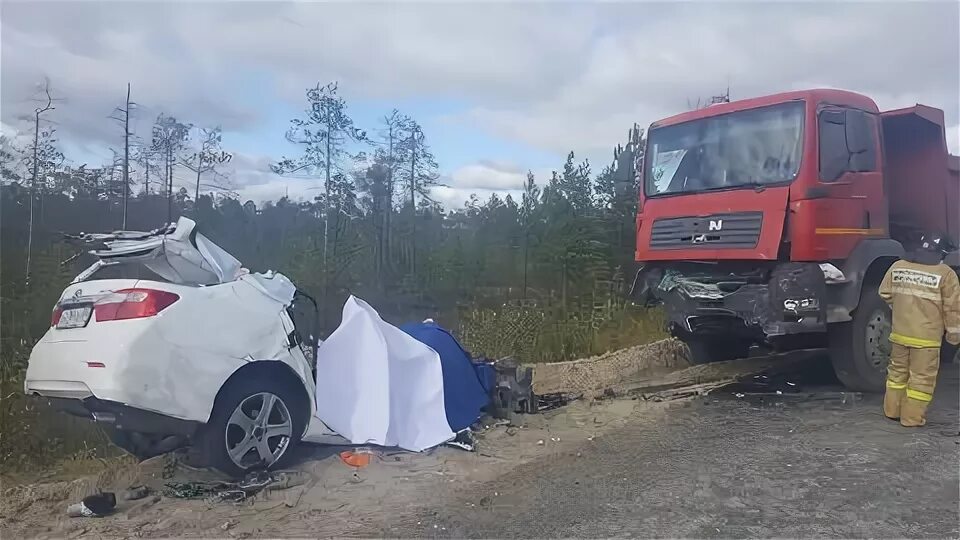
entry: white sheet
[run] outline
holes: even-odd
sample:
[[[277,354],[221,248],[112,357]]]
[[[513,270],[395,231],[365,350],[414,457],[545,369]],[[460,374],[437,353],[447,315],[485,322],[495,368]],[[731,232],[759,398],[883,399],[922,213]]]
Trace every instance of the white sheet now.
[[[316,395],[317,417],[327,426],[354,444],[371,444],[400,447],[408,450],[419,451],[438,445],[455,437],[445,417],[442,371],[439,355],[430,348],[382,320],[376,311],[364,301],[351,296],[344,305],[342,323],[320,347],[318,355]]]

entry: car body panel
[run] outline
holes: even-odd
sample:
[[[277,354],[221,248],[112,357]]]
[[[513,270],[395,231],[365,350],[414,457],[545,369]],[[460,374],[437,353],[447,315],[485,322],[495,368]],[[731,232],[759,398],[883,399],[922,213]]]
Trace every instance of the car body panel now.
[[[287,338],[295,329],[287,311],[296,289],[283,274],[252,274],[232,269],[229,255],[211,264],[204,253],[217,253],[220,248],[212,244],[190,255],[191,243],[178,240],[148,247],[158,241],[153,237],[139,240],[150,249],[137,249],[136,240],[121,240],[123,249],[112,253],[141,253],[134,262],[156,267],[166,264],[187,277],[186,284],[134,279],[116,279],[75,282],[64,290],[59,303],[93,302],[111,292],[131,288],[154,289],[178,294],[178,300],[152,317],[98,322],[94,313],[85,327],[66,329],[51,327],[32,350],[25,381],[25,394],[76,399],[92,397],[184,420],[207,422],[219,391],[232,374],[249,362],[278,361],[291,368],[303,382],[313,408],[315,383],[310,365],[299,346]],[[213,282],[204,286],[196,284],[197,279]],[[179,250],[169,249],[177,241]]]

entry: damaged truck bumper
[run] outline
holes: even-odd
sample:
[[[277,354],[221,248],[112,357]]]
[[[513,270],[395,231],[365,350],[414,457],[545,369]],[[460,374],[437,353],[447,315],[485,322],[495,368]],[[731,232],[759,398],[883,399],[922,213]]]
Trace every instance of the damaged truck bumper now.
[[[668,319],[668,329],[673,336],[686,340],[695,337],[712,337],[737,338],[781,348],[793,348],[794,336],[821,333],[826,329],[826,282],[820,265],[813,263],[783,263],[766,266],[726,265],[689,263],[681,265],[645,267],[638,273],[634,295],[664,304]]]

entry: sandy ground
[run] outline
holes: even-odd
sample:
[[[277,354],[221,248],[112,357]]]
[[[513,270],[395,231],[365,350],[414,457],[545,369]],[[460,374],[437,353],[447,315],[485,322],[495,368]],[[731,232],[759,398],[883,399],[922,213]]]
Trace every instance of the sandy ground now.
[[[881,415],[882,396],[848,393],[829,377],[800,383],[795,394],[787,386],[781,394],[745,387],[724,389],[686,402],[686,406],[655,417],[634,414],[623,426],[546,463],[531,464],[512,475],[472,489],[471,501],[507,492],[488,508],[463,508],[460,501],[449,502],[384,529],[386,535],[505,538],[510,537],[610,537],[717,538],[770,537],[795,538],[960,538],[960,479],[957,472],[960,461],[960,366],[954,363],[942,367],[933,405],[925,428],[905,428]]]
[[[345,448],[309,445],[300,448],[295,470],[304,473],[305,485],[262,493],[255,498],[238,504],[150,496],[140,501],[119,501],[116,513],[105,518],[67,518],[65,507],[98,489],[120,492],[133,485],[146,484],[161,495],[166,482],[219,479],[213,472],[192,470],[166,455],[138,464],[113,465],[99,474],[66,481],[33,483],[6,488],[0,508],[0,533],[5,537],[146,537],[169,536],[243,537],[284,536],[378,535],[401,517],[469,495],[471,487],[493,481],[529,463],[547,462],[618,427],[641,411],[650,418],[664,413],[670,405],[628,399],[579,400],[563,408],[537,415],[527,415],[524,427],[492,425],[480,434],[476,453],[443,446],[420,455],[393,449],[379,449],[369,465],[358,469],[346,466],[336,454]]]
[[[306,484],[262,494],[240,504],[151,496],[139,501],[121,501],[115,514],[102,518],[67,518],[65,507],[98,488],[119,491],[141,482],[162,492],[164,482],[211,479],[211,472],[190,470],[168,456],[137,464],[112,465],[98,475],[6,487],[0,506],[0,533],[4,537],[185,537],[447,536],[451,537],[572,536],[918,536],[957,537],[958,502],[957,365],[946,367],[929,428],[909,431],[880,417],[878,397],[846,393],[833,381],[786,397],[719,387],[737,374],[752,373],[771,365],[770,359],[754,359],[727,364],[642,373],[612,389],[604,399],[584,399],[545,414],[524,416],[524,427],[491,426],[480,434],[477,453],[443,447],[421,455],[382,448],[368,466],[356,470],[341,463],[335,447],[303,446],[295,467]]]

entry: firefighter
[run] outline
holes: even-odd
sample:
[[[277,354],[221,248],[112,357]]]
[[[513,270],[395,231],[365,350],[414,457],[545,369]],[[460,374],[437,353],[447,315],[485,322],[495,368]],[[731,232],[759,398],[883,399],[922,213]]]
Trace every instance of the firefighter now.
[[[891,349],[883,408],[886,417],[899,420],[904,427],[924,426],[927,407],[932,399],[938,372],[942,340],[946,332],[946,342],[956,345],[960,342],[960,282],[956,273],[942,261],[953,247],[943,235],[925,234],[921,240],[920,247],[892,265],[885,275],[880,286],[879,295],[892,307]]]

